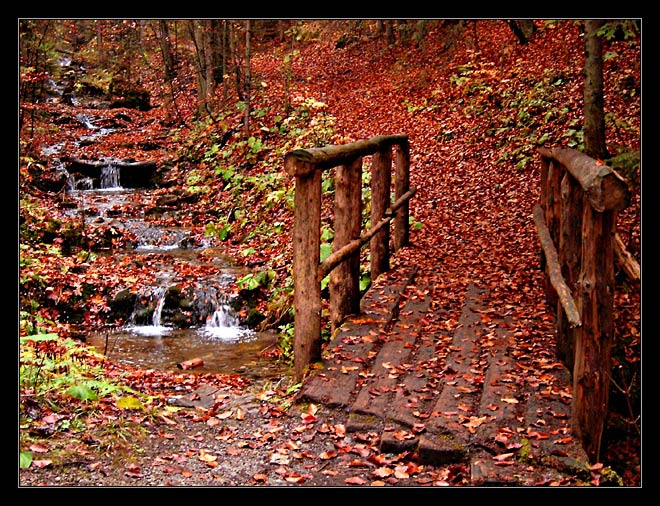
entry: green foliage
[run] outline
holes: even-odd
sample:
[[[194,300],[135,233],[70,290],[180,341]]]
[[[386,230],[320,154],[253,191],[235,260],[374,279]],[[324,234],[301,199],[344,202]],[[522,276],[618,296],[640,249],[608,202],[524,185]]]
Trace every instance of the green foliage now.
[[[262,288],[267,289],[277,278],[277,273],[271,269],[265,269],[267,270],[262,270],[255,273],[249,273],[237,280],[237,285],[241,290],[252,291]]]
[[[622,39],[626,40],[637,37],[640,33],[640,28],[637,20],[617,20],[604,23],[602,27],[598,30],[597,35],[603,37],[608,40],[618,39]]]
[[[19,338],[20,348],[20,385],[22,389],[33,391],[36,398],[42,397],[54,392],[63,394],[69,397],[85,401],[95,401],[112,393],[129,390],[125,387],[110,382],[104,379],[102,369],[89,363],[88,357],[100,357],[99,355],[82,344],[71,339],[61,339],[56,333],[27,335]]]
[[[229,237],[232,230],[232,224],[225,218],[222,217],[218,219],[217,223],[210,222],[206,224],[205,229],[205,236],[210,237],[214,236],[218,238],[222,242],[226,241]]]
[[[20,451],[19,460],[19,466],[21,469],[25,469],[29,468],[32,463],[33,459],[32,452],[28,451]]]

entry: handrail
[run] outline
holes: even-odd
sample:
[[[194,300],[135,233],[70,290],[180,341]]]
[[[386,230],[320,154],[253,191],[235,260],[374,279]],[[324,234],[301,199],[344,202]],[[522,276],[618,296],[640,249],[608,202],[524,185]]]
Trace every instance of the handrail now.
[[[390,221],[394,224],[393,242],[395,252],[409,243],[409,200],[416,194],[416,189],[409,186],[410,158],[408,135],[399,134],[378,136],[348,144],[290,151],[284,158],[284,168],[295,180],[293,248],[294,309],[295,313],[294,334],[294,368],[297,379],[301,379],[309,365],[321,358],[321,281],[330,273],[330,323],[335,329],[347,315],[359,313],[360,292],[359,287],[359,250],[369,242],[372,281],[389,268]],[[320,263],[321,187],[321,171],[336,167],[333,253]],[[362,158],[371,155],[371,229],[362,234]],[[395,202],[391,205],[392,163],[395,169]]]
[[[627,184],[616,171],[576,150],[538,148],[541,159],[541,201],[534,209],[533,214],[542,248],[542,258],[546,274],[546,291],[550,303],[557,306],[557,355],[573,373],[572,423],[574,431],[581,440],[591,461],[599,461],[600,447],[607,411],[611,372],[611,350],[614,337],[613,319],[616,213],[629,205],[630,192]]]

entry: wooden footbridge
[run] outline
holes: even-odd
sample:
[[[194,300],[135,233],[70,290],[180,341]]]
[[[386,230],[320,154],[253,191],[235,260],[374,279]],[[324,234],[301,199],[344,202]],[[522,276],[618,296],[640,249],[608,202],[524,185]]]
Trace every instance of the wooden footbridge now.
[[[295,369],[298,379],[305,379],[298,399],[320,403],[346,411],[348,431],[380,431],[381,450],[390,452],[417,451],[420,462],[437,465],[468,461],[473,485],[523,485],[561,482],[563,475],[589,474],[589,463],[598,462],[608,400],[615,260],[624,265],[631,276],[639,275],[639,267],[616,242],[615,213],[629,205],[628,187],[615,171],[574,150],[541,149],[541,202],[534,210],[550,302],[556,304],[557,362],[543,372],[543,381],[516,381],[515,371],[526,366],[517,362],[511,322],[486,318],[488,291],[475,280],[466,290],[460,321],[446,350],[438,350],[439,337],[425,325],[431,305],[428,287],[416,284],[417,266],[390,271],[390,242],[395,252],[409,243],[409,201],[416,193],[409,185],[410,160],[408,138],[404,135],[381,136],[347,145],[293,151],[285,157],[285,168],[296,180],[294,243],[295,329]],[[333,253],[320,262],[321,171],[336,167]],[[364,156],[371,156],[370,230],[362,232],[362,165]],[[372,288],[361,298],[359,289],[360,249],[369,243]],[[321,351],[322,306],[321,283],[328,274],[330,342]],[[475,375],[476,363],[483,374]],[[390,221],[395,227],[390,237]]]

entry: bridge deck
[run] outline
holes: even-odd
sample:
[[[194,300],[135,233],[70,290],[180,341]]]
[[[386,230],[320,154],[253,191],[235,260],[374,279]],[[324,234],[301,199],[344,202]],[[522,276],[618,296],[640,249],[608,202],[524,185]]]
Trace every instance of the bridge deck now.
[[[494,317],[487,304],[488,291],[476,283],[468,284],[459,320],[451,331],[442,332],[427,324],[432,302],[427,287],[415,285],[415,271],[410,269],[372,288],[362,300],[361,314],[347,318],[325,349],[322,366],[313,371],[299,393],[298,402],[314,402],[345,411],[347,432],[379,431],[381,451],[389,453],[416,451],[420,463],[435,465],[468,462],[473,485],[528,485],[561,481],[564,473],[588,473],[588,459],[577,437],[571,433],[570,373],[545,350],[537,357],[531,357],[516,347],[517,329],[510,319]]]

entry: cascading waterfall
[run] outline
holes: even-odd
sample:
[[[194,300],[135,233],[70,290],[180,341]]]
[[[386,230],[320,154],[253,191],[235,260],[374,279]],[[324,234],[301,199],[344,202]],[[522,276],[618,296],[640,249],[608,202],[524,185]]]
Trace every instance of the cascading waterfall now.
[[[142,315],[145,309],[140,305],[138,298],[137,306],[131,317],[131,323],[128,327],[131,331],[141,335],[152,336],[161,336],[170,332],[172,328],[162,325],[161,320],[167,289],[166,285],[153,288],[148,298],[149,304],[153,303],[153,312],[150,319],[151,324],[139,323],[144,319]]]
[[[198,295],[200,299],[195,310],[196,318],[206,323],[197,329],[200,333],[206,337],[226,342],[233,342],[249,340],[253,334],[251,330],[242,327],[240,320],[232,309],[227,295],[220,293],[215,288],[203,287],[198,289]],[[131,332],[145,336],[161,336],[170,335],[175,330],[175,326],[163,322],[163,311],[167,297],[169,286],[162,286],[148,287],[136,298],[136,304],[127,329]],[[172,314],[164,319],[169,323]]]
[[[111,162],[101,168],[100,179],[100,189],[121,189],[120,178],[120,168],[115,164]]]
[[[211,311],[206,318],[206,322],[203,331],[206,336],[224,341],[234,341],[243,340],[250,335],[250,331],[241,327],[239,319],[232,310],[229,299],[226,295],[217,292],[210,297],[211,306],[210,307]]]

